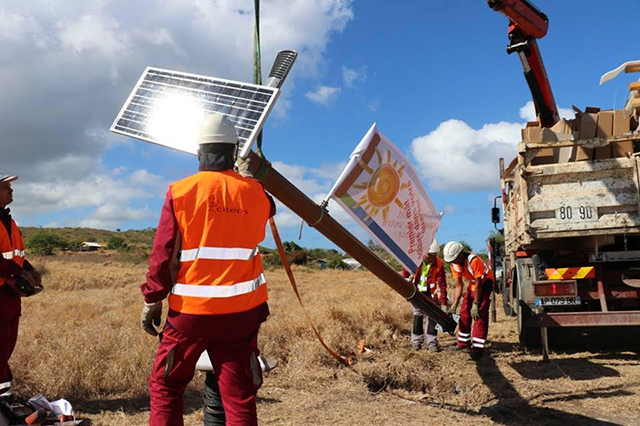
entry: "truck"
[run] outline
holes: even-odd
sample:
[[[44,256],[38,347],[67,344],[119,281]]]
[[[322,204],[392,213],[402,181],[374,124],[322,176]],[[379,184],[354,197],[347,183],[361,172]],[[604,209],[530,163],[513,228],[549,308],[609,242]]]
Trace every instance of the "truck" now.
[[[564,141],[538,141],[525,138],[519,145],[517,157],[505,168],[501,158],[500,176],[502,193],[504,247],[502,256],[496,256],[504,271],[500,284],[505,314],[517,317],[520,343],[526,347],[536,347],[545,342],[546,327],[640,325],[640,134],[629,127],[625,134],[579,139],[580,128]],[[579,114],[571,125],[585,125],[585,114]],[[626,110],[619,110],[612,113],[625,116]],[[611,115],[607,110],[596,114]]]
[[[507,53],[518,53],[538,118],[523,129],[516,157],[505,167],[504,159],[499,159],[503,217],[502,242],[490,241],[492,260],[503,272],[495,290],[502,292],[505,315],[517,317],[520,344],[528,348],[543,346],[543,355],[548,358],[547,329],[555,327],[613,326],[640,326],[640,134],[637,129],[640,106],[640,83],[630,83],[630,96],[624,109],[603,111],[597,108],[576,109],[575,119],[561,120],[536,40],[545,36],[548,28],[548,17],[527,0],[488,0],[489,7],[509,18]],[[640,63],[622,64],[626,72],[640,72]],[[494,224],[500,223],[499,210],[495,204],[491,214]]]

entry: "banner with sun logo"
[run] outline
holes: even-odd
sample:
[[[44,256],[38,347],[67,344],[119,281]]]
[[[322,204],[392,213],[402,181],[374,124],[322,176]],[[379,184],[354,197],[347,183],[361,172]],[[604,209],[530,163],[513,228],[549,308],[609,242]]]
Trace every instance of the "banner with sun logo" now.
[[[333,187],[327,198],[331,197],[344,209],[382,246],[395,258],[410,271],[415,271],[427,252],[439,227],[441,217],[424,188],[414,168],[398,148],[378,130],[375,122],[352,153],[349,162]]]

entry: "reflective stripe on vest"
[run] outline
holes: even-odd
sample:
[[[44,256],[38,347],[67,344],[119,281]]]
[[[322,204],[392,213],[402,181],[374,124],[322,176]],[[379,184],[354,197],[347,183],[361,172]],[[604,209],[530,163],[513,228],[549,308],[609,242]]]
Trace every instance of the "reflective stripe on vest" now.
[[[468,256],[467,263],[467,269],[472,279],[469,286],[470,291],[475,291],[477,286],[477,281],[472,268],[471,265],[472,260],[478,256],[472,253]],[[487,264],[485,264],[483,260],[479,258],[483,264],[484,268],[483,274],[480,278],[480,280],[484,280],[484,279],[490,271],[490,269]]]
[[[252,280],[230,285],[218,285],[214,286],[208,285],[201,285],[175,284],[170,293],[183,296],[206,298],[226,298],[246,294],[257,290],[261,285],[266,284],[266,278],[262,272],[258,277]]]
[[[18,228],[13,218],[11,221],[11,239],[4,225],[0,223],[0,252],[3,258],[11,261],[23,267],[25,254],[24,249],[24,244],[21,233]],[[0,278],[0,285],[4,284],[7,278]]]
[[[257,247],[252,249],[238,248],[205,247],[204,247],[201,247],[196,249],[182,250],[180,258],[180,262],[189,262],[198,259],[225,260],[243,260],[247,261],[253,259],[258,252],[259,252]]]
[[[421,265],[421,274],[419,283],[417,287],[420,292],[426,292],[428,289],[428,277],[431,266],[430,264],[425,264],[424,261]]]
[[[417,286],[418,291],[425,292],[429,289],[433,290],[436,286],[437,277],[441,270],[444,266],[444,264],[440,258],[436,256],[435,265],[432,269],[431,264],[428,264],[423,261],[420,266],[420,277]]]
[[[175,279],[176,283],[168,299],[170,309],[182,313],[198,315],[214,315],[243,312],[254,308],[267,301],[267,289],[261,261],[257,246],[264,239],[270,208],[270,204],[262,186],[257,180],[243,177],[231,170],[215,172],[201,172],[172,184],[170,188],[173,200],[174,213],[180,233],[181,245],[180,267]]]
[[[476,276],[475,278],[473,270],[471,267],[471,263],[473,259],[477,257],[477,255],[473,254],[468,255],[467,268],[470,274],[474,279],[475,280]],[[489,267],[480,259],[482,261],[484,268],[484,272],[481,278],[482,280],[489,272]]]
[[[25,254],[24,250],[20,250],[16,249],[15,250],[2,253],[3,258],[7,260],[11,260],[15,257],[20,257],[24,258]]]

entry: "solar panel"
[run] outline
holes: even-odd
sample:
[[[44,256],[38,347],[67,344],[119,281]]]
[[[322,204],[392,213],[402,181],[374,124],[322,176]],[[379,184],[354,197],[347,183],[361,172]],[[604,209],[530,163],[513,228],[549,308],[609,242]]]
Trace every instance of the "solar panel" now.
[[[198,127],[204,118],[212,113],[224,114],[235,124],[239,139],[239,155],[246,158],[279,94],[278,88],[173,71],[151,67],[147,67],[111,127],[112,132],[194,154],[198,148],[196,136]]]

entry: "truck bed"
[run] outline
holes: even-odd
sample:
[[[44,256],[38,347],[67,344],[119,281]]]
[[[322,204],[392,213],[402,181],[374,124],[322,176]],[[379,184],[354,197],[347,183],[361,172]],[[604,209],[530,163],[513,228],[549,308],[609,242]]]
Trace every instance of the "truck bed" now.
[[[532,160],[540,149],[559,148],[572,144],[586,146],[603,146],[616,140],[593,140],[589,141],[537,143],[520,143],[518,160],[503,173],[503,195],[507,200],[505,207],[505,244],[508,252],[526,248],[536,248],[551,240],[572,237],[610,236],[640,233],[640,155],[636,154],[626,157],[597,160],[535,165]],[[632,141],[640,140],[640,135],[635,138],[625,138]]]

